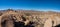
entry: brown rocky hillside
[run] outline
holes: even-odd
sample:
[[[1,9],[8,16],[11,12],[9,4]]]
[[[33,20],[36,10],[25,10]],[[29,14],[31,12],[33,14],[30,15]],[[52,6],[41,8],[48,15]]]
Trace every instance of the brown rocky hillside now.
[[[60,12],[46,11],[48,12],[40,11],[28,10],[13,10],[9,9],[7,10],[1,10],[0,13],[0,27],[60,27]]]

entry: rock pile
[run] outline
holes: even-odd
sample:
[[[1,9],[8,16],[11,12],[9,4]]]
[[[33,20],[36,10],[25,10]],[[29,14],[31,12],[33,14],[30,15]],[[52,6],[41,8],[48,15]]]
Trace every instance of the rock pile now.
[[[36,12],[31,11],[31,12],[29,11],[29,12],[26,11],[7,10],[3,12],[0,12],[0,27],[60,27],[59,24],[60,24],[60,13],[56,13],[56,12],[37,12],[37,11]],[[29,12],[30,12],[30,13]]]

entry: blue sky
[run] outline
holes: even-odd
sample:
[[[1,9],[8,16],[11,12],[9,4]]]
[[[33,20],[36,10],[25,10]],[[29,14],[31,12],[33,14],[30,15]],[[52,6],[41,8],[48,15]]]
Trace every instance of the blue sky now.
[[[49,11],[48,10],[60,11],[60,0],[0,0],[0,10],[4,10],[10,8],[15,9],[19,10],[17,9],[29,10],[42,10],[47,11],[45,10]]]

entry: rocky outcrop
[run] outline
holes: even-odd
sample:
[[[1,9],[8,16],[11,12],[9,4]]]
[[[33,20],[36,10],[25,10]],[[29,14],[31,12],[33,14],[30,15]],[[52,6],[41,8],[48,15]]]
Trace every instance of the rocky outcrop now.
[[[44,12],[40,11],[42,12],[36,11],[30,11],[32,12],[28,11],[21,11],[23,10],[19,11],[15,10],[9,10],[11,9],[7,10],[3,12],[1,12],[0,17],[0,27],[57,27],[55,26],[60,24],[60,19],[59,21],[60,17],[60,13],[56,12]]]

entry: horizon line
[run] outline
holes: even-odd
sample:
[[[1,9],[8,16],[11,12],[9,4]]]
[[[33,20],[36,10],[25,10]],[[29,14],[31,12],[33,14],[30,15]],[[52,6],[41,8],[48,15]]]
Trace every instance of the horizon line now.
[[[48,9],[43,10],[45,9],[18,9],[8,8],[6,9],[0,9],[1,10],[6,10],[10,9],[15,10],[27,10],[38,11],[46,11],[44,12],[49,11],[60,12],[60,10]]]

